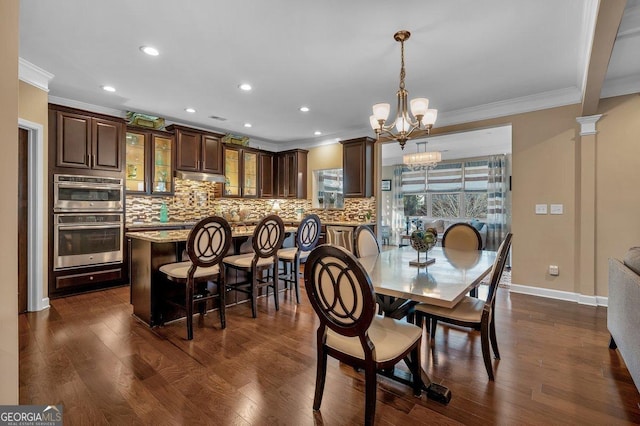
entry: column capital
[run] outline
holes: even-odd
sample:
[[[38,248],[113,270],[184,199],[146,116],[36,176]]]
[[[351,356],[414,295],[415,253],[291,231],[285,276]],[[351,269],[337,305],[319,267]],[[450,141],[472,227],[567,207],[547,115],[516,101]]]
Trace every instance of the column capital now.
[[[596,126],[596,122],[602,117],[602,113],[598,115],[587,116],[581,117],[577,117],[576,120],[581,125],[580,132],[580,136],[592,135],[597,133]]]

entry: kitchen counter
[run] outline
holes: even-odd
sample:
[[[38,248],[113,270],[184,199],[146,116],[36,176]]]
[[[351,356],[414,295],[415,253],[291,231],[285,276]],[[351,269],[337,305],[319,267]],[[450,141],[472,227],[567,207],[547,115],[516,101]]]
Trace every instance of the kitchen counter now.
[[[154,243],[168,243],[183,242],[187,240],[190,230],[188,229],[180,229],[178,230],[143,231],[130,231],[125,234],[127,238],[137,239],[147,241]],[[232,223],[232,238],[248,237],[253,235],[254,227],[252,226],[241,226],[235,227]],[[290,233],[298,231],[296,227],[285,227],[285,232]]]
[[[181,228],[185,229],[193,227],[198,221],[171,221],[169,222],[139,222],[127,223],[126,226],[127,231],[134,232],[150,229],[169,228]],[[375,225],[375,222],[357,221],[324,221],[321,219],[321,225],[340,226],[347,226],[356,227],[360,225]],[[229,222],[231,226],[256,224],[260,221],[256,219],[251,219],[244,222]],[[299,222],[298,220],[288,219],[283,219],[285,225],[298,226]]]

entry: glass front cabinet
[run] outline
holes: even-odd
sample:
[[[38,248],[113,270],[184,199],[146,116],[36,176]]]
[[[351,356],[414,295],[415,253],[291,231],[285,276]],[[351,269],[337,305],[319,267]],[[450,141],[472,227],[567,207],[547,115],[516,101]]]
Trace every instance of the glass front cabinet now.
[[[165,132],[139,129],[128,127],[126,137],[126,192],[132,193],[159,195],[173,194],[173,160],[174,138],[173,134]]]
[[[244,148],[225,145],[224,150],[224,166],[225,174],[224,197],[238,197],[253,198],[258,196],[258,152]]]

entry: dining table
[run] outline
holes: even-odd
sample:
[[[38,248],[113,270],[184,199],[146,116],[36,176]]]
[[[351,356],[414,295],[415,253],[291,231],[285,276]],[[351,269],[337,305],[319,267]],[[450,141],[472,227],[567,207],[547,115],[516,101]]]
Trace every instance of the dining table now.
[[[386,316],[399,319],[409,315],[416,303],[424,303],[449,308],[454,307],[466,294],[475,290],[489,273],[497,256],[497,251],[465,250],[437,247],[432,248],[427,254],[428,264],[424,266],[411,266],[409,262],[417,260],[417,252],[409,246],[405,246],[383,251],[379,254],[360,258],[359,260],[368,274],[376,293],[377,302]]]
[[[376,255],[359,258],[370,279],[376,294],[376,300],[380,309],[386,317],[401,319],[405,317],[412,318],[414,305],[422,303],[451,308],[463,299],[467,293],[476,291],[483,280],[491,271],[498,252],[475,250],[469,251],[449,248],[433,247],[427,254],[426,266],[413,266],[409,263],[416,260],[418,254],[410,245],[383,251]],[[428,398],[447,404],[451,398],[451,391],[445,386],[432,382],[426,372],[421,367],[421,377]],[[411,385],[410,374],[397,369],[391,369],[380,372],[386,377]]]

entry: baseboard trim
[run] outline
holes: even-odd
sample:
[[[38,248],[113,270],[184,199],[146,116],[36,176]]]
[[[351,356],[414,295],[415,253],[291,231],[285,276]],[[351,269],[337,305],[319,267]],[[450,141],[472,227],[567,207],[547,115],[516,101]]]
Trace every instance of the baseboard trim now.
[[[608,306],[608,298],[603,296],[597,296],[583,295],[578,293],[528,286],[515,284],[511,284],[509,288],[510,292],[554,299],[567,301],[592,306]]]

